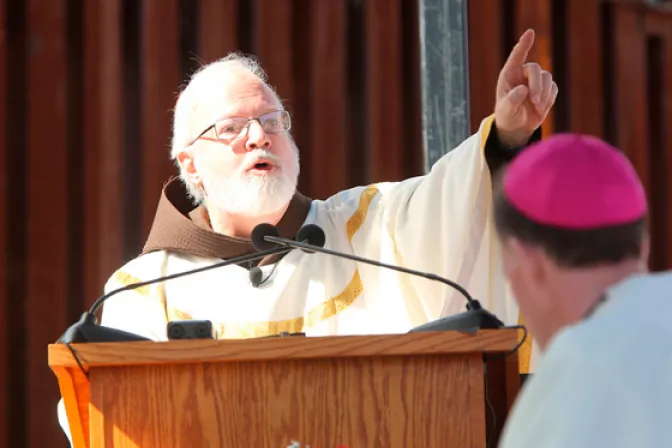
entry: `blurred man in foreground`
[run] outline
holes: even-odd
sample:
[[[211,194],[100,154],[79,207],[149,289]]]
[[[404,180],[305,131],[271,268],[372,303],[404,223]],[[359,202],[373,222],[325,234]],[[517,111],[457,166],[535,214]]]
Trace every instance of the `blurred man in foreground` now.
[[[525,320],[545,354],[525,387],[507,422],[501,445],[505,448],[659,447],[672,445],[672,412],[669,404],[672,399],[672,327],[669,320],[672,313],[672,274],[648,274],[649,239],[646,228],[647,204],[644,188],[626,157],[616,149],[593,137],[574,135],[557,135],[526,149],[507,169],[495,197],[495,223],[502,243],[504,268]]]

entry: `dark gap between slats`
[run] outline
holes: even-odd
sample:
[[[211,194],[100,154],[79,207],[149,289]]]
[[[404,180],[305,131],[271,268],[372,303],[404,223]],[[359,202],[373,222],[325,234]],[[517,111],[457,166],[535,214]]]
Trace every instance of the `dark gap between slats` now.
[[[180,79],[186,84],[190,77],[201,65],[198,56],[198,31],[199,25],[198,21],[200,6],[200,1],[192,0],[180,0],[179,6],[180,22]]]
[[[359,0],[348,0],[347,11],[347,27],[348,31],[347,38],[347,77],[348,101],[346,126],[350,129],[347,136],[347,150],[351,152],[348,182],[352,185],[361,185],[369,182],[368,156],[368,137],[366,93],[366,64],[364,4]]]
[[[294,22],[292,29],[292,71],[295,88],[293,93],[292,104],[288,104],[287,108],[292,116],[293,125],[292,134],[299,149],[301,161],[301,167],[298,185],[298,189],[310,196],[314,194],[311,188],[312,179],[316,176],[320,176],[319,167],[314,159],[315,150],[311,146],[312,142],[311,109],[311,89],[312,81],[311,70],[312,66],[311,49],[311,39],[309,35],[311,29],[312,9],[311,5],[313,0],[294,0],[292,5],[293,11],[292,17]]]
[[[648,120],[650,185],[655,186],[649,190],[649,198],[651,205],[650,229],[651,233],[651,245],[650,268],[654,271],[661,271],[667,269],[667,256],[666,251],[668,247],[669,229],[666,217],[670,202],[667,196],[666,167],[666,142],[664,118],[664,94],[665,88],[663,76],[665,71],[663,42],[659,36],[649,36],[646,43],[647,71],[648,76],[647,87]]]
[[[6,147],[7,157],[5,163],[7,182],[7,206],[12,218],[5,221],[7,244],[7,309],[2,311],[9,317],[4,340],[12,342],[7,344],[9,359],[3,360],[8,399],[6,421],[9,432],[3,435],[6,447],[22,447],[27,445],[26,404],[27,387],[25,374],[26,333],[31,329],[25,328],[26,312],[25,306],[26,294],[27,211],[26,202],[27,191],[26,182],[27,150],[26,145],[27,117],[27,67],[26,4],[22,1],[7,1],[6,6],[6,30],[7,58],[5,64],[7,76],[6,131]],[[56,415],[54,407],[54,419]]]
[[[405,170],[403,174],[405,178],[412,177],[423,174],[424,164],[422,146],[422,122],[421,99],[420,50],[419,5],[418,0],[402,0],[402,12],[400,16],[400,28],[402,32],[402,121],[404,141],[401,157],[403,158]]]
[[[142,3],[135,0],[123,0],[123,8],[121,26],[123,65],[123,114],[122,123],[123,133],[122,168],[123,178],[121,183],[123,203],[122,212],[123,246],[122,253],[125,261],[132,259],[137,255],[138,248],[142,247],[142,236],[138,230],[141,226],[141,204],[142,192],[141,169],[142,152],[150,149],[141,147],[141,122],[142,118],[141,85],[142,75],[140,53],[142,47],[141,30],[141,11]]]
[[[501,50],[505,61],[512,50],[518,39],[515,27],[516,21],[516,0],[502,0],[502,37],[501,44],[503,48]]]
[[[603,127],[604,139],[612,145],[616,144],[617,115],[616,110],[618,106],[616,101],[615,82],[615,55],[614,57],[615,45],[612,40],[615,37],[613,11],[612,4],[604,3],[600,5],[601,29],[601,53],[602,57],[603,89],[601,93],[603,100]]]
[[[255,0],[238,0],[238,25],[238,34],[239,50],[247,55],[255,52],[254,30],[256,25],[254,21],[255,13]]]
[[[68,171],[67,175],[68,207],[68,271],[68,321],[74,323],[84,310],[83,283],[84,267],[84,197],[86,185],[84,148],[83,118],[84,54],[84,19],[83,0],[67,0],[67,34],[66,38],[67,64],[67,123]]]
[[[571,90],[569,72],[572,62],[571,58],[567,56],[567,41],[568,37],[567,32],[568,27],[567,12],[568,6],[566,0],[551,0],[551,15],[552,21],[551,26],[553,74],[554,80],[558,86],[563,86],[559,90],[554,109],[554,132],[564,132],[569,131],[570,125],[569,112],[571,109]]]

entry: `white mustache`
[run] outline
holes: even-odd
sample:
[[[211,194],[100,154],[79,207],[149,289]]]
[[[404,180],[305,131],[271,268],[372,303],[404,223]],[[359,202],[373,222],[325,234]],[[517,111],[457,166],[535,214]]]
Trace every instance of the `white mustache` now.
[[[242,166],[248,166],[253,163],[257,160],[262,159],[267,159],[273,162],[276,166],[281,167],[281,159],[275,154],[267,150],[263,149],[259,149],[248,153]]]

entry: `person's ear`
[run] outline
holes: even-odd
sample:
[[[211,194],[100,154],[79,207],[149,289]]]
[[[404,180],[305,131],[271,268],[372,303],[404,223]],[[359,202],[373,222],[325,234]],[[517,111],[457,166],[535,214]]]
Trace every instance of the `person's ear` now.
[[[520,266],[520,248],[518,243],[513,237],[504,237],[499,240],[501,244],[503,268],[505,276],[509,278],[513,275]]]
[[[195,165],[193,155],[191,151],[182,151],[177,158],[182,172],[185,176],[192,184],[197,186],[202,187],[202,180]]]
[[[527,246],[516,238],[508,238],[505,242],[506,249],[509,254],[512,261],[514,263],[518,266],[525,262],[527,257],[529,256],[529,250]]]
[[[536,288],[544,284],[547,280],[549,273],[548,258],[543,250],[538,247],[526,244],[518,240],[512,239],[509,243],[509,249],[511,253],[515,254],[514,257],[517,267],[526,277],[525,282]]]
[[[650,255],[650,239],[648,235],[648,233],[643,239],[641,249],[641,258],[648,264],[649,259]]]

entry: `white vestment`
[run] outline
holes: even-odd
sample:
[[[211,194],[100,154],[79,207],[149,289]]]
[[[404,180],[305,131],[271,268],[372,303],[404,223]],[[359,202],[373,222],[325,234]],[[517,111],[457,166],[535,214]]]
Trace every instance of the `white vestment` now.
[[[404,333],[426,322],[465,311],[466,300],[460,293],[441,283],[331,256],[294,250],[282,258],[269,281],[256,288],[251,285],[248,270],[236,265],[216,269],[119,294],[105,303],[101,323],[159,341],[167,340],[166,325],[169,320],[206,319],[213,322],[219,338],[240,338],[261,336],[282,332],[305,332],[307,336]],[[500,256],[493,224],[491,176],[484,155],[485,142],[492,128],[493,116],[482,122],[478,132],[439,160],[427,175],[393,183],[382,183],[345,190],[327,199],[312,201],[305,224],[315,223],[325,231],[327,248],[444,276],[462,285],[489,310],[510,326],[519,323],[518,307],[510,295],[499,262]],[[106,292],[133,283],[213,264],[222,259],[193,256],[167,251],[154,251],[132,260],[112,275],[105,287]],[[263,266],[264,279],[274,266]]]
[[[672,447],[672,327],[669,320],[672,315],[672,273],[668,273],[636,276],[626,280],[609,291],[606,300],[591,317],[562,331],[554,337],[548,346],[542,361],[538,363],[534,376],[529,379],[515,404],[500,442],[500,448],[653,448]]]

